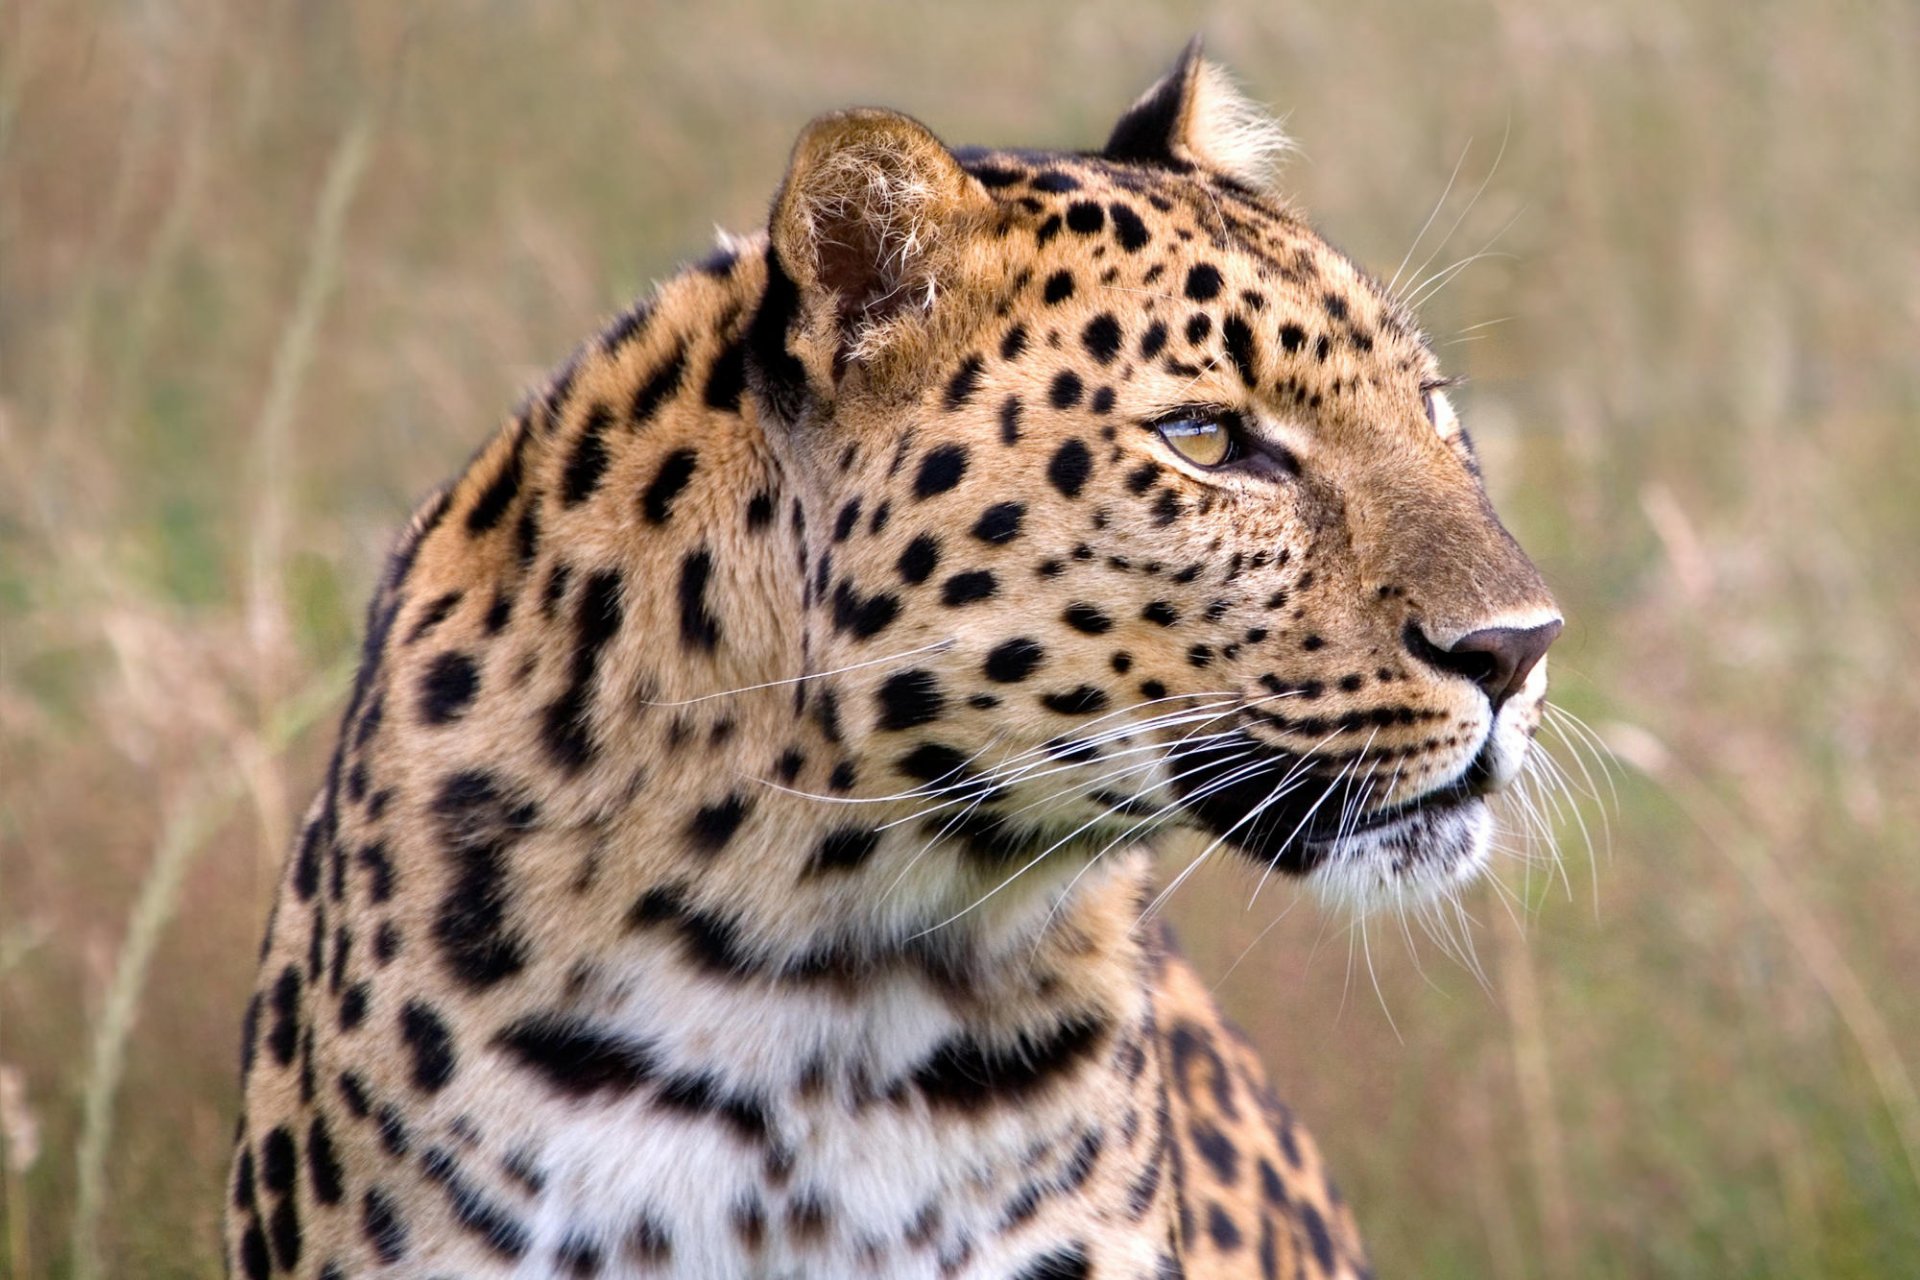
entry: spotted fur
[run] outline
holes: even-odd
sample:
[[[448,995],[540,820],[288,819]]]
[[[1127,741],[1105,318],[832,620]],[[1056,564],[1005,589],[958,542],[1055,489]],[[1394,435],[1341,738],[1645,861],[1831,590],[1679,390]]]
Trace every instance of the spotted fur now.
[[[1538,715],[1553,603],[1484,500],[1469,442],[1436,390],[1435,364],[1406,311],[1264,189],[1249,168],[1272,139],[1192,50],[1093,154],[951,151],[907,118],[873,110],[823,117],[803,134],[766,229],[672,279],[580,351],[448,488],[422,505],[370,607],[365,658],[329,772],[289,862],[244,1028],[245,1093],[226,1218],[237,1276],[597,1276],[1350,1277],[1367,1273],[1353,1219],[1251,1053],[1147,914],[1157,840],[1182,828],[1362,904],[1448,890],[1485,860],[1485,794],[1513,775]],[[1233,423],[1247,455],[1216,471],[1186,462],[1160,428],[1179,417]]]

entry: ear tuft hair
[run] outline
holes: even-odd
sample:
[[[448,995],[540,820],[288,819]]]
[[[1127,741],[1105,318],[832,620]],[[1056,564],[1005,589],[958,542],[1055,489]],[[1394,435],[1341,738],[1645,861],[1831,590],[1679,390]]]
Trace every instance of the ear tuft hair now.
[[[1109,159],[1207,168],[1250,187],[1267,187],[1279,160],[1294,147],[1278,121],[1240,92],[1223,69],[1202,57],[1200,36],[1193,37],[1171,72],[1143,94],[1117,123],[1103,152]]]

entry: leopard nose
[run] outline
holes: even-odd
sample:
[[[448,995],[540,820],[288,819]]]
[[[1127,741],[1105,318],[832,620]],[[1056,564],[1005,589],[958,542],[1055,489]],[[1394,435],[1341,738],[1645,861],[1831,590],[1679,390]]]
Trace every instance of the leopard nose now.
[[[1416,655],[1438,670],[1470,679],[1486,693],[1496,714],[1506,700],[1519,690],[1563,628],[1563,620],[1556,619],[1530,628],[1496,627],[1471,631],[1444,648],[1431,643],[1415,623],[1407,627],[1407,643]]]

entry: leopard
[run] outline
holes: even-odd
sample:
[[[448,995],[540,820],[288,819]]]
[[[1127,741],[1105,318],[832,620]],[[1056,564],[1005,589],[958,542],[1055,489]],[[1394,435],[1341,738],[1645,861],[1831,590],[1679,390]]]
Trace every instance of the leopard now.
[[[824,114],[800,133],[763,230],[731,238],[612,320],[512,414],[457,478],[420,504],[375,590],[335,752],[285,863],[244,1020],[241,1111],[224,1216],[229,1268],[249,1280],[281,1277],[1365,1277],[1370,1261],[1321,1153],[1163,923],[1162,851],[1219,852],[1358,913],[1455,894],[1490,864],[1496,794],[1520,772],[1542,714],[1547,650],[1564,623],[1540,573],[1497,517],[1435,354],[1403,300],[1313,231],[1272,179],[1285,134],[1193,43],[1091,152],[949,147],[907,115],[871,107]]]

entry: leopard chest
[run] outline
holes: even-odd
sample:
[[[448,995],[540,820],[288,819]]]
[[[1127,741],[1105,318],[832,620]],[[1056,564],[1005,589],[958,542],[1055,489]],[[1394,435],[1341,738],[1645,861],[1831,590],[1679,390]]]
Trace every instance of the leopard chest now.
[[[909,976],[875,979],[858,997],[712,981],[702,974],[654,971],[619,1014],[571,1020],[541,1014],[512,1023],[497,1042],[505,1071],[474,1074],[470,1096],[443,1102],[463,1114],[485,1116],[485,1145],[506,1172],[499,1195],[525,1233],[522,1266],[601,1274],[838,1276],[1007,1275],[1051,1254],[1151,1259],[1166,1237],[1165,1225],[1143,1207],[1131,1238],[1092,1229],[1137,1195],[1153,1151],[1152,1081],[1143,1079],[1123,1019],[1079,1020],[999,1046],[974,1038],[942,995]]]

